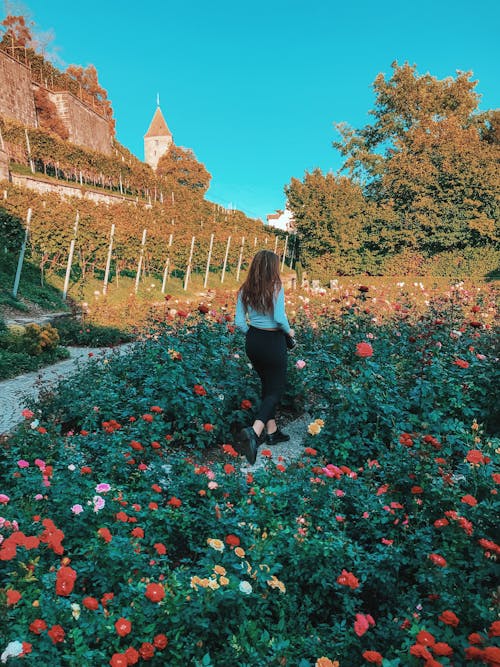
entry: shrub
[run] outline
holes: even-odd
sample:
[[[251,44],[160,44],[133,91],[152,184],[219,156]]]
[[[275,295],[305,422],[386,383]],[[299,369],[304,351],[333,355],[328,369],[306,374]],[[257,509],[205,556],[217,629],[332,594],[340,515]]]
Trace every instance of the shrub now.
[[[430,301],[424,310],[416,308],[406,288],[397,300],[370,298],[371,285],[343,300],[304,300],[291,306],[302,358],[290,357],[289,399],[304,400],[312,416],[301,457],[289,464],[264,447],[259,454],[266,464],[260,469],[242,469],[231,445],[230,422],[251,420],[258,389],[242,352],[243,340],[222,317],[187,316],[151,332],[124,357],[98,358],[37,403],[3,450],[5,476],[0,554],[7,563],[0,582],[1,629],[6,642],[20,641],[26,664],[119,665],[136,653],[152,665],[254,665],[314,667],[335,663],[360,667],[369,661],[388,666],[423,664],[418,654],[444,666],[492,664],[499,647],[495,606],[500,546],[497,539],[499,439],[482,424],[498,398],[499,374],[494,347],[494,288],[471,292],[458,288]],[[244,410],[243,397],[253,405]]]

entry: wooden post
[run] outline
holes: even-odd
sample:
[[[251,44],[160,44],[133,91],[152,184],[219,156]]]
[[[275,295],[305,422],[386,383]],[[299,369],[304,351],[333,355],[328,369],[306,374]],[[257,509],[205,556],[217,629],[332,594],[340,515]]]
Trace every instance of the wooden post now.
[[[25,129],[25,134],[27,149],[31,172],[34,174],[35,173],[35,169],[33,160],[32,160],[30,144],[28,133],[27,129]]]
[[[77,210],[75,221],[73,237],[70,243],[67,265],[62,298],[66,300],[69,283],[72,262],[75,244],[76,242],[78,228],[79,218],[79,214]]]
[[[278,241],[278,236],[276,236],[275,239],[275,243],[274,252],[277,253]]]
[[[135,285],[135,293],[137,293],[140,279],[142,265],[147,231],[145,228],[143,232],[140,252],[137,271]]]
[[[5,149],[4,144],[3,138],[1,130],[1,126],[0,128],[0,150],[4,150]]]
[[[295,233],[294,238],[294,239],[292,251],[290,259],[290,263],[289,265],[291,270],[293,263],[296,247],[296,240],[297,238]]]
[[[189,258],[187,267],[186,269],[184,285],[184,289],[186,292],[188,284],[191,271],[191,266],[194,248],[195,239],[194,235],[192,238]]]
[[[27,214],[26,222],[25,237],[22,244],[20,252],[12,294],[14,298],[17,298],[17,293],[18,291],[21,273],[26,247],[29,235],[29,230],[32,214],[32,210],[33,209],[29,208]]]
[[[116,224],[112,223],[110,233],[110,239],[107,258],[103,288],[103,294],[106,294],[109,276],[110,266],[112,253],[114,233],[115,231],[115,225]]]
[[[227,242],[224,261],[223,266],[221,277],[221,283],[225,282],[224,281],[225,274],[227,263],[230,245],[231,240],[231,236],[229,236]]]
[[[214,233],[212,233],[210,239],[209,251],[208,254],[206,268],[204,284],[204,288],[206,288],[207,287],[209,272],[211,258],[213,246],[214,237]]]
[[[254,249],[257,245],[257,237],[255,237],[254,240]]]
[[[245,237],[242,237],[242,241],[241,243],[237,269],[236,280],[239,281],[240,272],[243,255]]]
[[[166,284],[166,283],[168,279],[170,260],[170,254],[166,261],[165,267],[163,275],[163,279],[161,291],[163,293],[165,292]],[[171,232],[169,239],[168,247],[170,248],[172,244],[173,236]]]
[[[281,269],[282,272],[283,270],[285,265],[285,261],[287,249],[288,239],[288,234],[285,238],[285,242],[284,246],[282,262]]]
[[[120,171],[119,178],[119,186],[120,192],[123,196],[123,189],[122,176]]]

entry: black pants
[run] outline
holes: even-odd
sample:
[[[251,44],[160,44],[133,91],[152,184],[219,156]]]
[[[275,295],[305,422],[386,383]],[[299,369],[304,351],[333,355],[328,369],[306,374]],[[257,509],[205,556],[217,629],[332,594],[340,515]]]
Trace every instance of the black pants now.
[[[275,419],[276,408],[285,390],[287,365],[287,350],[285,337],[282,331],[273,331],[250,327],[246,335],[246,353],[261,381],[262,391],[261,396],[262,400],[255,419],[261,421],[265,424],[270,420]]]

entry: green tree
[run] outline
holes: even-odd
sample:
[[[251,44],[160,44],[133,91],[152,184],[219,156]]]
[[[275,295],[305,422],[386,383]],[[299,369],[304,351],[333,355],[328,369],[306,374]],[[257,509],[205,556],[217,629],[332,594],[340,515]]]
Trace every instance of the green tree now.
[[[321,264],[324,270],[333,273],[347,273],[361,270],[362,259],[360,252],[365,242],[365,231],[369,218],[369,206],[364,197],[362,188],[347,177],[338,177],[330,173],[324,175],[318,168],[310,173],[306,172],[303,181],[293,178],[285,190],[289,208],[293,213],[300,245],[300,260],[306,269]]]
[[[427,256],[452,249],[462,249],[468,246],[492,244],[499,242],[500,182],[498,167],[500,156],[498,140],[498,114],[478,112],[479,98],[469,72],[458,72],[455,78],[437,79],[429,74],[418,76],[415,66],[394,64],[391,78],[387,80],[382,73],[374,81],[375,105],[371,113],[375,121],[356,131],[344,124],[338,126],[341,137],[334,145],[346,159],[344,166],[351,176],[361,182],[368,197],[379,204],[391,206],[396,215],[392,220],[393,229],[387,227],[387,218],[383,218],[379,232],[381,236],[393,231],[408,249],[420,252]]]

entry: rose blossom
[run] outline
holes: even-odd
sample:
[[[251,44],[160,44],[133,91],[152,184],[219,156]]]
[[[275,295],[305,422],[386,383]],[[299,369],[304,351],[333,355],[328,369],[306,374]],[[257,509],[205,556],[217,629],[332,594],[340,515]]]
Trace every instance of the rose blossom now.
[[[95,487],[95,491],[99,493],[104,493],[110,490],[111,488],[109,484],[107,483],[100,483]]]
[[[81,504],[76,504],[71,507],[71,511],[75,514],[77,515],[84,511],[84,509]]]

